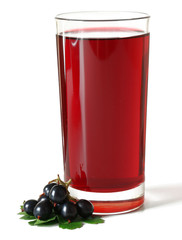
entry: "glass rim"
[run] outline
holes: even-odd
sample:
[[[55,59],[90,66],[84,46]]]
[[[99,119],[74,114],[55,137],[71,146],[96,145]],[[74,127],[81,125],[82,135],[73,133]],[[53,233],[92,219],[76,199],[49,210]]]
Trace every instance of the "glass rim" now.
[[[69,12],[63,13],[56,15],[55,19],[57,20],[70,21],[92,22],[104,22],[123,21],[128,21],[144,19],[149,19],[150,17],[151,16],[146,13],[142,12],[130,11],[81,11],[77,12]],[[94,15],[108,15],[112,16],[111,15],[115,17],[107,18],[107,17],[107,16],[104,18],[88,18],[88,15]],[[84,16],[87,16],[87,18],[83,17]],[[81,15],[83,16],[81,17],[79,17]],[[117,15],[118,17],[115,16]],[[123,18],[122,16],[123,14]],[[77,15],[79,16],[76,16]]]

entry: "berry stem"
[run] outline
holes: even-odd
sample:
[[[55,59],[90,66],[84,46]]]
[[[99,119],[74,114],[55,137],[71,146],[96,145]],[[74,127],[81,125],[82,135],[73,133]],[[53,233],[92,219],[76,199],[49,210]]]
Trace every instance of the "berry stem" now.
[[[71,183],[72,180],[70,178],[66,183],[65,181],[66,188],[68,188]]]
[[[57,182],[57,179],[56,179],[49,181],[48,184],[55,182]]]
[[[46,195],[44,194],[46,193],[42,193],[39,197],[39,198]]]
[[[78,199],[71,196],[69,192],[68,193],[68,199],[74,202],[75,204],[78,200]]]
[[[48,184],[55,182],[58,184],[60,184],[64,186],[65,186],[65,184],[60,178],[59,174],[56,176],[58,176],[57,179],[54,179],[48,182]]]
[[[65,181],[64,183],[60,178],[59,174],[56,176],[58,176],[57,181],[57,183],[62,185],[66,187]]]

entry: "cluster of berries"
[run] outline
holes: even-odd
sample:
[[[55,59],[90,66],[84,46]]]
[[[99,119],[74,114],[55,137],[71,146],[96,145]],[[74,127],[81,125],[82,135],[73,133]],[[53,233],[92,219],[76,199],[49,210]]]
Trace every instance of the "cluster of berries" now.
[[[61,181],[58,174],[58,179],[53,180],[46,185],[43,190],[43,194],[41,195],[40,196],[38,200],[34,200],[32,199],[25,202],[24,201],[23,209],[26,213],[30,215],[34,215],[37,219],[42,220],[46,220],[50,218],[52,213],[54,212],[55,214],[60,216],[66,220],[70,221],[74,220],[77,216],[78,215],[84,218],[91,216],[94,210],[94,208],[91,202],[87,200],[83,199],[79,200],[76,199],[71,196],[68,190],[68,187],[71,181],[65,182]]]

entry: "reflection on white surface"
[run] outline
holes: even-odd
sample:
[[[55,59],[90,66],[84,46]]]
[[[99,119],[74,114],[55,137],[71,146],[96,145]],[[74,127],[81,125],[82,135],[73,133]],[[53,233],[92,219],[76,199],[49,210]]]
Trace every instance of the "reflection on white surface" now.
[[[168,185],[152,187],[146,188],[145,201],[145,203],[141,210],[144,210],[157,207],[161,207],[165,205],[174,204],[178,202],[182,202],[182,183],[179,184],[169,185]]]

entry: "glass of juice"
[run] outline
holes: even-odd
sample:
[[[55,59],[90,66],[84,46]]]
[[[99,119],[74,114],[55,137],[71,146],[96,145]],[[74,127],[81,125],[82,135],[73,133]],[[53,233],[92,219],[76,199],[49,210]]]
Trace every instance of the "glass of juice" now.
[[[88,199],[94,204],[94,214],[114,214],[132,211],[140,207],[144,203],[145,159],[146,119],[149,51],[149,33],[148,26],[150,18],[148,14],[135,12],[75,12],[56,15],[57,34],[56,36],[57,44],[58,68],[59,78],[60,103],[62,127],[63,160],[64,166],[64,181],[71,179],[70,192],[74,197]]]

